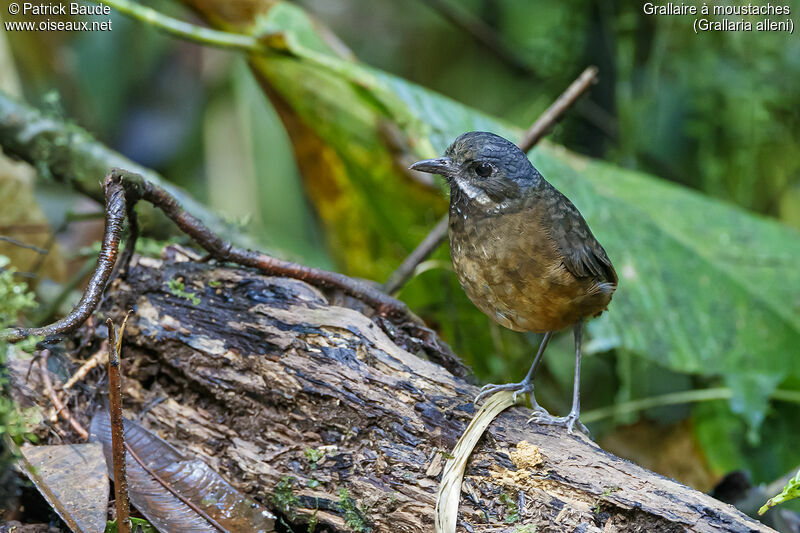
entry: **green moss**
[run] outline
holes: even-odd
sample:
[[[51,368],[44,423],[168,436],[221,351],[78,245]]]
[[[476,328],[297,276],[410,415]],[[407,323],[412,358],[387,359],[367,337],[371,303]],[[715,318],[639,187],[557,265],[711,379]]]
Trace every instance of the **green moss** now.
[[[313,533],[315,532],[318,521],[317,515],[318,511],[319,510],[315,510],[311,517],[310,517],[307,529],[307,533]]]
[[[304,455],[309,462],[312,470],[315,470],[319,461],[325,456],[325,452],[320,449],[315,449],[310,447],[306,447],[304,451]]]
[[[520,517],[519,514],[519,509],[517,503],[506,493],[502,493],[500,496],[500,500],[502,504],[506,506],[505,523],[508,524],[512,524],[518,522]]]
[[[199,298],[194,292],[190,292],[186,291],[185,287],[183,282],[177,279],[171,279],[168,283],[168,287],[171,293],[177,297],[189,300],[193,305],[197,305],[201,302]]]
[[[299,500],[294,493],[294,487],[295,479],[288,476],[284,476],[276,487],[271,499],[272,505],[291,520],[296,519],[296,510]]]
[[[367,522],[365,509],[359,509],[354,499],[350,497],[349,492],[346,488],[342,488],[338,491],[339,499],[339,507],[347,526],[353,531],[357,533],[370,533],[372,530]]]
[[[7,435],[19,445],[24,440],[36,441],[35,436],[27,432],[27,428],[31,426],[32,415],[26,412],[20,413],[16,406],[6,393],[7,377],[5,370],[6,359],[10,349],[7,343],[0,338],[0,501],[4,501],[15,489],[3,473],[9,471],[9,466],[14,459],[10,450],[5,444],[3,436]],[[13,269],[9,268],[10,261],[7,257],[0,255],[0,331],[17,322],[21,313],[35,306],[34,297],[25,283],[15,282]],[[32,338],[14,346],[18,350],[22,348],[29,352],[34,348],[38,338]]]

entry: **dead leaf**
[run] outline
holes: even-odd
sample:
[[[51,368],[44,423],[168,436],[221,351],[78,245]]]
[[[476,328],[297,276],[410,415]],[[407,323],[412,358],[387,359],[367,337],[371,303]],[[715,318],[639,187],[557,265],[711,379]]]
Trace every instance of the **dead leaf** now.
[[[98,533],[104,531],[106,522],[109,486],[102,446],[98,443],[27,447],[21,449],[23,470],[55,511],[74,532]]]
[[[124,419],[124,433],[126,443],[147,468],[146,470],[128,451],[126,459],[130,501],[161,533],[219,532],[213,521],[228,532],[274,532],[274,516],[262,506],[239,492],[203,461],[186,457],[172,446],[135,423]],[[108,411],[100,410],[93,418],[91,424],[91,440],[102,443],[110,476],[112,476],[111,426]],[[153,473],[188,502],[181,501],[157,479]]]

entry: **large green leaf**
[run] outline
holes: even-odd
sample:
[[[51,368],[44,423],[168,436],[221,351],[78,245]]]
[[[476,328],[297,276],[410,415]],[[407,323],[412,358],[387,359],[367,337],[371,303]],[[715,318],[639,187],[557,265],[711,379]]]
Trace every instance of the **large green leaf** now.
[[[786,377],[800,375],[800,358],[796,357],[800,336],[800,234],[785,226],[656,178],[582,157],[553,144],[543,143],[529,155],[544,175],[577,204],[618,269],[621,283],[608,312],[590,325],[594,346],[618,347],[675,371],[714,378],[723,377],[740,392],[731,405],[755,426],[763,419],[768,394]],[[461,132],[487,129],[513,139],[520,135],[520,130],[399,78],[340,57],[320,38],[309,38],[313,25],[299,8],[278,2],[257,27],[284,32],[268,41],[285,54],[252,59],[252,65],[294,117],[329,153],[331,173],[322,178],[348,195],[312,196],[320,213],[330,211],[332,202],[347,205],[325,220],[341,264],[350,272],[382,280],[444,209],[435,192],[422,189],[400,171],[394,161],[397,149],[384,139],[387,121],[399,130],[403,150],[420,158],[438,154]],[[520,358],[530,350],[521,336],[498,332],[465,300],[448,272],[434,270],[413,281],[402,297],[437,321],[443,331],[479,370],[488,371],[492,353],[509,352]],[[304,175],[309,186],[320,187],[320,177]]]

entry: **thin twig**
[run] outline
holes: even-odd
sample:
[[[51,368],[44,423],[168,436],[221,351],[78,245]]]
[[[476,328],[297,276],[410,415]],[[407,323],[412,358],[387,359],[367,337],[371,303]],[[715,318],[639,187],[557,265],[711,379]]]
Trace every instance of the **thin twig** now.
[[[579,76],[540,116],[524,134],[518,145],[522,151],[527,153],[542,139],[570,106],[596,81],[598,70],[595,66],[589,66]],[[418,265],[429,257],[446,240],[448,225],[448,215],[445,215],[422,241],[390,276],[383,286],[384,290],[389,294],[393,294],[400,290],[414,274]]]
[[[59,294],[52,300],[46,303],[42,303],[36,311],[30,318],[31,322],[36,323],[46,323],[54,317],[62,307],[63,303],[72,295],[73,291],[79,288],[83,282],[95,269],[95,265],[91,258],[87,258],[79,268],[77,272],[65,283],[61,285]]]
[[[121,402],[120,367],[121,344],[129,312],[124,318],[118,336],[115,332],[113,321],[109,318],[106,322],[108,333],[110,422],[111,428],[113,468],[114,472],[115,502],[117,514],[117,526],[120,533],[131,533],[130,509],[126,468],[124,429]]]
[[[28,279],[34,279],[38,277],[38,275],[34,273],[28,272],[24,272],[13,270],[12,275],[23,278]],[[0,268],[0,272],[5,272],[9,270],[9,269],[1,267]]]
[[[65,421],[69,423],[79,436],[85,440],[88,440],[89,436],[88,432],[71,416],[67,408],[58,397],[52,385],[47,367],[48,351],[45,349],[42,353],[42,358],[39,362],[39,368],[46,394],[48,395],[56,410],[56,414],[60,415]]]
[[[382,287],[387,294],[395,294],[414,274],[418,265],[427,259],[430,255],[443,241],[447,233],[448,223],[448,217],[444,215],[412,253],[408,255],[401,265],[394,271]]]
[[[541,140],[559,120],[568,108],[574,104],[577,100],[597,79],[598,69],[594,66],[588,66],[570,85],[539,117],[526,132],[518,144],[521,150],[526,153]]]
[[[126,0],[101,0],[99,2],[112,7],[116,10],[133,18],[157,28],[165,32],[183,39],[220,48],[231,49],[254,53],[265,53],[268,49],[255,36],[226,32],[202,27],[170,17],[153,9],[137,3]]]
[[[34,251],[39,254],[44,255],[48,255],[48,250],[39,247],[34,245],[28,244],[13,238],[5,236],[0,236],[0,241],[6,242],[18,247]]]
[[[145,200],[157,207],[182,230],[217,260],[233,262],[243,266],[255,268],[270,274],[298,279],[323,288],[339,290],[370,305],[382,316],[397,318],[410,316],[410,312],[405,304],[362,281],[337,273],[297,264],[272,257],[260,252],[236,247],[213,232],[198,219],[183,209],[177,201],[162,188],[146,180],[142,176],[119,169],[113,169],[105,181],[108,196],[116,196],[116,191],[125,192],[128,202],[135,202],[140,199]]]
[[[107,363],[108,359],[108,350],[110,349],[105,341],[100,349],[77,370],[63,386],[62,390],[68,390],[78,382],[86,377],[90,371],[99,366]]]

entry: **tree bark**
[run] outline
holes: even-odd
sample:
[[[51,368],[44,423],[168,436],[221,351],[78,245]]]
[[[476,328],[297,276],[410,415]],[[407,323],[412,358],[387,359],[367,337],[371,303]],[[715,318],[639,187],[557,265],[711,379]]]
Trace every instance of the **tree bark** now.
[[[105,299],[108,314],[118,321],[129,307],[134,309],[124,341],[123,362],[127,416],[137,418],[181,450],[198,455],[237,486],[274,508],[295,531],[306,531],[308,521],[316,521],[316,531],[433,532],[433,508],[440,474],[448,454],[471,418],[476,388],[442,368],[396,346],[370,318],[353,309],[334,305],[322,292],[298,280],[262,276],[251,270],[140,258],[134,261],[126,280],[115,280]],[[467,468],[460,507],[460,531],[480,532],[577,531],[583,532],[644,531],[772,531],[726,504],[609,454],[585,437],[567,434],[560,428],[527,424],[529,409],[513,408],[498,417],[477,447]]]

